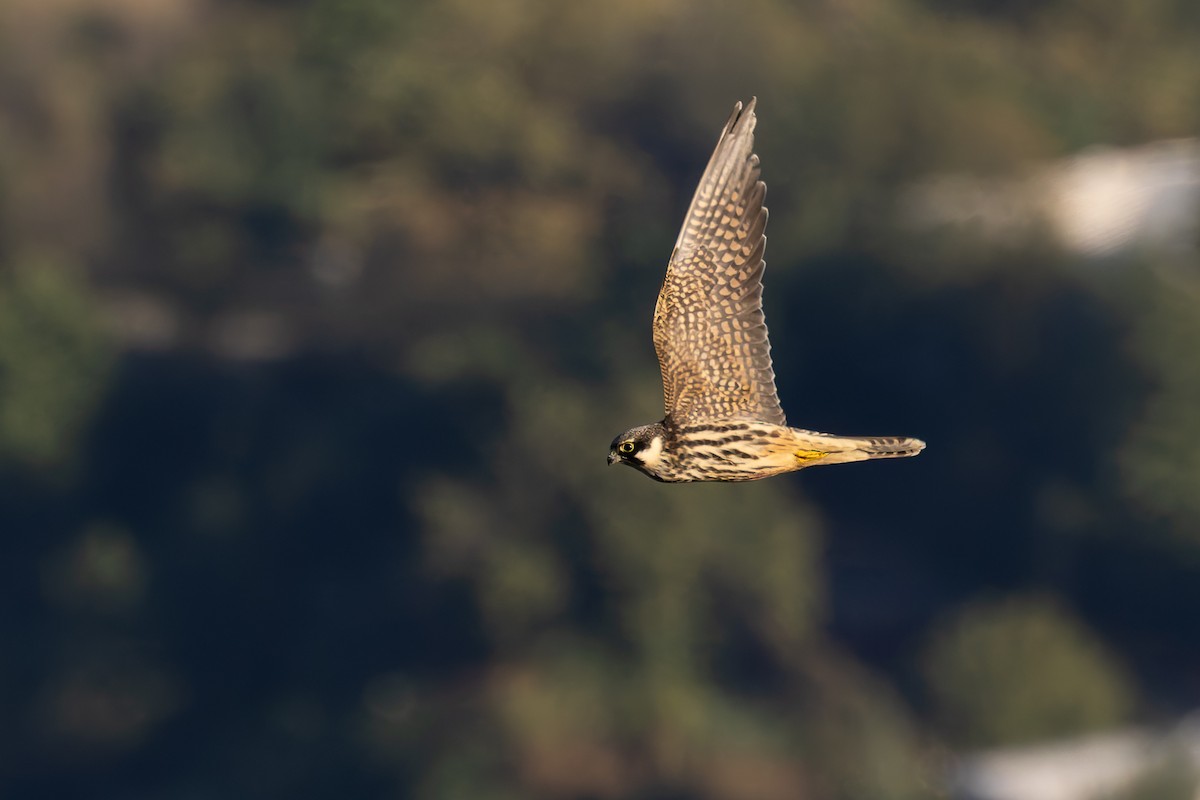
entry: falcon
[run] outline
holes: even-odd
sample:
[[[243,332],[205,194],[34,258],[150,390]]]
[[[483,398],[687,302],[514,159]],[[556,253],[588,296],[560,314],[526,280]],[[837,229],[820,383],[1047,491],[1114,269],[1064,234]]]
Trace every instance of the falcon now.
[[[761,297],[768,212],[759,159],[753,152],[756,97],[744,107],[738,102],[724,128],[687,212],[667,268],[653,317],[653,339],[662,374],[665,415],[660,422],[634,427],[611,441],[608,464],[624,463],[661,482],[750,481],[812,466],[876,459],[916,456],[926,443],[913,437],[840,436],[788,426],[777,396]]]

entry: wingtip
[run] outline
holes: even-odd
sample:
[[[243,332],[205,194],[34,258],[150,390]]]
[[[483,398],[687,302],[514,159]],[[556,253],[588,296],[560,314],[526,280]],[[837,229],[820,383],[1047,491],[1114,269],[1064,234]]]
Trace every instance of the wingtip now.
[[[752,124],[755,117],[754,111],[755,111],[757,100],[757,96],[752,96],[749,102],[744,104],[741,100],[736,101],[731,114],[726,124],[725,131],[730,134],[744,120],[749,120]]]
[[[743,110],[743,105],[740,100],[735,102],[733,109],[725,124],[724,131],[726,134],[733,130],[733,129],[740,118]]]

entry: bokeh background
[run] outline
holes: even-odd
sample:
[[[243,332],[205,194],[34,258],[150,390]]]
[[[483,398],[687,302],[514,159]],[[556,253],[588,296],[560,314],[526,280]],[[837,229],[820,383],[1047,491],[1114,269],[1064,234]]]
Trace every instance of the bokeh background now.
[[[1166,730],[1200,702],[1200,148],[1200,11],[1192,0],[812,0],[547,2],[535,0],[4,0],[0,23],[0,796],[15,798],[292,798],[872,800],[950,796],[955,765],[972,754],[1117,730]],[[758,144],[771,205],[766,301],[781,396],[794,424],[846,433],[921,435],[930,447],[919,459],[818,469],[750,485],[664,486],[603,462],[613,434],[660,415],[660,385],[648,330],[655,296],[684,208],[733,101],[759,96]],[[1195,787],[1174,761],[1168,779],[1150,774],[1110,797],[1184,800]]]

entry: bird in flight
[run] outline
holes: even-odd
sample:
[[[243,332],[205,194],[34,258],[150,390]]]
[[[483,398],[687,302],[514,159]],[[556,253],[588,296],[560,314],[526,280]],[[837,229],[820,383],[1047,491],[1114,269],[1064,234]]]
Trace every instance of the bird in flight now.
[[[663,421],[632,428],[611,441],[608,464],[624,463],[661,482],[755,480],[811,466],[875,459],[915,456],[926,447],[922,440],[906,437],[856,437],[832,435],[788,426],[777,396],[768,335],[761,304],[767,210],[763,204],[766,188],[753,147],[756,97],[745,108],[738,102],[724,128],[688,210],[672,254],[654,312],[653,339],[663,379],[665,414]]]

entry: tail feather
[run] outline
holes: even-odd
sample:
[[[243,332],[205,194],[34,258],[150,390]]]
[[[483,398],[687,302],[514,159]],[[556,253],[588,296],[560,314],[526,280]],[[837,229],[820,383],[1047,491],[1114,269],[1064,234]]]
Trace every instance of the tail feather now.
[[[792,429],[796,443],[804,455],[797,454],[797,459],[815,464],[832,464],[877,459],[910,457],[919,454],[926,446],[924,441],[910,437],[860,437],[832,435],[799,429]]]
[[[910,457],[919,454],[926,446],[925,442],[919,439],[911,437],[866,437],[859,440],[868,443],[863,447],[869,454],[870,458],[889,458]]]

